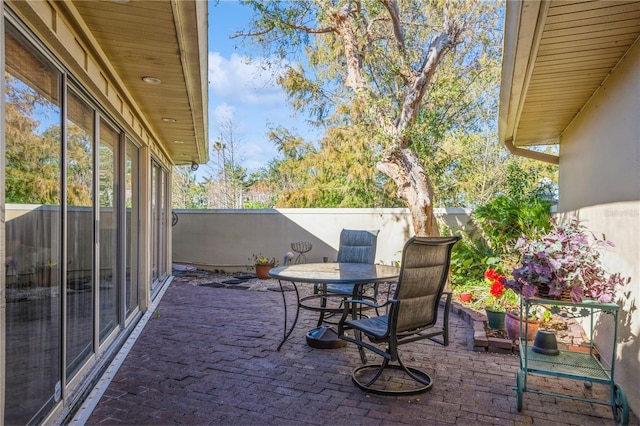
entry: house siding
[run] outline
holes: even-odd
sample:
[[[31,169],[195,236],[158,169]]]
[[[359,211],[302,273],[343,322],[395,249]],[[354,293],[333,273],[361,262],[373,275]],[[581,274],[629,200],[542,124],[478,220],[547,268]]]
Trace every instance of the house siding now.
[[[640,312],[640,269],[640,135],[640,79],[637,74],[640,67],[640,42],[634,45],[566,130],[561,138],[559,185],[560,200],[558,208],[559,214],[566,217],[574,215],[579,217],[595,235],[604,235],[617,245],[604,253],[604,261],[610,270],[632,278],[626,288],[618,289],[616,301],[622,308],[621,319],[618,325],[618,341],[615,379],[624,389],[631,409],[636,413],[640,412]],[[611,353],[611,347],[606,347],[614,326],[603,320],[598,323],[597,343],[603,346],[599,353]]]

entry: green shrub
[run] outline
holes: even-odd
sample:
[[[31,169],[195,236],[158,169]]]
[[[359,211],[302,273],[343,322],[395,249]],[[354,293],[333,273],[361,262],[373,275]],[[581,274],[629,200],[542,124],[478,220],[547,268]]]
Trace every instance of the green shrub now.
[[[503,195],[499,195],[485,205],[477,207],[470,217],[478,231],[471,234],[463,234],[463,239],[453,247],[451,259],[451,282],[453,286],[462,285],[475,280],[482,279],[484,272],[491,267],[503,275],[510,272],[518,261],[514,247],[517,239],[523,235],[531,236],[539,232],[548,230],[550,221],[550,212],[551,202],[539,191],[533,191],[516,197]]]
[[[482,279],[484,273],[489,266],[495,264],[499,259],[491,248],[486,243],[482,238],[474,238],[467,234],[463,234],[463,238],[453,247],[451,258],[451,282],[454,286],[472,282],[477,280]]]

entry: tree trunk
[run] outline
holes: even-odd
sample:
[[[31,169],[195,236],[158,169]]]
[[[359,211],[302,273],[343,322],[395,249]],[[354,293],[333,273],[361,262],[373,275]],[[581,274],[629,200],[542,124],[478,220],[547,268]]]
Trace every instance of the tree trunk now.
[[[377,164],[377,169],[394,180],[397,186],[398,195],[406,204],[410,211],[416,236],[438,236],[439,232],[433,209],[433,188],[424,168],[415,152],[408,148],[394,150]]]

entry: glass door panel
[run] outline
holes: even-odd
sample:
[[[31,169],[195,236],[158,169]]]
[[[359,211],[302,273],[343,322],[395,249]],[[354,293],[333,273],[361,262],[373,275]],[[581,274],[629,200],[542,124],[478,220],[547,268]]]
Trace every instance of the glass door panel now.
[[[117,165],[119,141],[120,134],[102,120],[100,125],[99,162],[99,271],[98,275],[99,293],[99,315],[98,319],[100,342],[118,325],[118,257],[117,253],[118,235],[118,212],[116,188],[117,182]]]
[[[168,249],[167,245],[168,241],[167,236],[167,215],[168,211],[167,180],[168,178],[165,169],[160,169],[159,197],[160,217],[158,223],[159,228],[158,232],[160,236],[160,240],[158,248],[159,268],[160,281],[164,282],[168,276],[167,266],[167,255]]]
[[[152,242],[151,246],[152,250],[151,257],[151,266],[152,290],[154,290],[159,279],[159,268],[157,256],[157,249],[159,242],[159,236],[157,230],[158,226],[157,225],[159,218],[159,207],[158,192],[157,190],[160,171],[159,165],[154,162],[152,163],[151,186],[151,236]]]
[[[5,208],[6,296],[6,340],[0,344],[5,352],[5,377],[0,378],[4,381],[5,395],[4,424],[40,423],[43,417],[60,397],[60,315],[61,179],[61,122],[61,73],[7,21],[5,21],[5,94],[5,174],[4,178],[6,203]]]
[[[94,110],[75,93],[69,89],[67,107],[68,114],[67,125],[67,170],[66,174],[67,204],[66,214],[67,232],[67,267],[66,292],[67,296],[66,355],[66,377],[70,378],[93,353],[93,334],[94,292],[93,288],[94,252],[94,196],[93,191],[94,185],[93,168],[95,119]]]
[[[125,230],[125,257],[126,273],[125,277],[126,285],[125,307],[126,311],[126,317],[130,315],[138,305],[138,282],[139,218],[139,148],[131,141],[127,139],[126,143],[125,166],[125,221],[126,225]]]
[[[156,162],[152,162],[152,192],[151,196],[152,224],[152,251],[151,255],[152,261],[152,297],[158,291],[162,282],[164,282],[168,275],[166,264],[167,256],[167,229],[166,224],[168,208],[167,185],[167,173]]]

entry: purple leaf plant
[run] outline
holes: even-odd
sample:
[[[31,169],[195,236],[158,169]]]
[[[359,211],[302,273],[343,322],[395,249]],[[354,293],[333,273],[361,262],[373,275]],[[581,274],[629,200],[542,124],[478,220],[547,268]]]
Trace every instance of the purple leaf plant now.
[[[562,224],[554,216],[551,220],[551,231],[536,238],[521,237],[517,242],[515,248],[521,259],[520,266],[512,271],[513,279],[504,281],[505,287],[512,289],[527,300],[537,294],[539,286],[547,286],[549,296],[559,296],[564,291],[569,290],[572,301],[578,303],[586,297],[596,299],[600,302],[607,303],[613,300],[617,286],[626,284],[631,279],[621,277],[619,273],[609,274],[605,269],[601,259],[601,250],[606,247],[614,247],[613,243],[604,238],[600,239],[594,235],[575,217]]]

